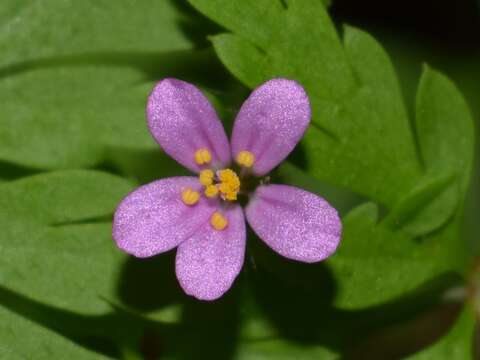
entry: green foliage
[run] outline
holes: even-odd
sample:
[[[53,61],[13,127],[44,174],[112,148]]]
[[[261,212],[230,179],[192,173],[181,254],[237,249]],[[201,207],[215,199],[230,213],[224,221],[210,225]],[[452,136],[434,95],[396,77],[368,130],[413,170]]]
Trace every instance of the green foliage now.
[[[0,357],[13,360],[30,358],[33,356],[37,359],[41,360],[70,358],[71,359],[106,359],[107,357],[102,356],[73,343],[69,340],[58,334],[29,320],[17,315],[3,308],[0,308],[0,333],[1,337],[0,342]]]
[[[309,0],[188,0],[196,9],[227,30],[220,30],[199,17],[193,17],[184,3],[171,1],[115,1],[8,1],[0,10],[0,164],[0,358],[98,358],[106,357],[142,358],[140,341],[147,341],[149,350],[159,348],[167,358],[216,358],[261,359],[302,358],[337,359],[349,347],[352,337],[359,341],[371,331],[415,315],[455,281],[462,283],[470,254],[460,236],[463,207],[472,171],[474,134],[471,115],[457,87],[441,73],[425,65],[417,89],[414,116],[409,116],[395,72],[387,53],[370,34],[346,25],[340,37],[325,8],[331,1]],[[155,80],[165,76],[180,77],[204,87],[222,116],[233,117],[247,91],[223,72],[215,57],[245,86],[252,88],[271,78],[282,76],[298,80],[308,91],[313,111],[312,123],[296,152],[273,175],[274,179],[306,188],[328,199],[342,212],[344,229],[342,242],[336,254],[322,264],[306,265],[281,260],[253,239],[249,243],[245,270],[234,289],[221,301],[206,305],[186,299],[177,286],[171,253],[141,262],[119,253],[111,238],[111,216],[117,203],[138,183],[184,173],[180,166],[160,152],[149,135],[144,120],[145,100]],[[475,321],[467,308],[445,337],[411,359],[467,359]],[[204,35],[200,28],[216,30],[210,37],[214,50],[193,50],[195,39]],[[89,335],[113,342],[116,352],[96,346]],[[57,169],[98,167],[94,170],[61,170]],[[31,175],[40,170],[55,171]]]
[[[467,257],[465,244],[458,240],[463,201],[468,186],[473,158],[473,132],[471,115],[460,93],[445,76],[425,67],[417,93],[416,118],[409,120],[392,64],[387,55],[371,36],[355,28],[345,27],[342,44],[322,5],[317,1],[285,1],[286,6],[270,1],[231,1],[227,6],[219,1],[189,0],[198,10],[230,31],[210,37],[221,62],[243,83],[252,88],[268,79],[281,76],[295,79],[304,85],[312,101],[313,123],[302,142],[302,160],[297,164],[319,179],[355,192],[387,207],[387,215],[379,220],[377,206],[367,204],[356,209],[344,218],[344,235],[339,251],[327,263],[339,288],[334,302],[337,306],[356,309],[381,304],[409,293],[450,271],[464,272]]]
[[[304,85],[311,98],[313,111],[313,123],[303,142],[305,159],[311,173],[323,180],[343,186],[388,206],[394,206],[419,181],[423,174],[421,163],[416,151],[414,139],[393,68],[386,54],[372,37],[361,31],[350,27],[345,28],[344,49],[338,38],[334,27],[319,2],[310,0],[307,4],[290,1],[286,10],[276,2],[262,1],[233,1],[223,7],[216,1],[191,0],[192,5],[234,33],[212,36],[212,42],[221,60],[233,74],[248,86],[253,87],[270,78],[280,76],[296,79]],[[471,120],[464,105],[457,102],[458,106],[463,107],[460,116],[468,127]],[[467,151],[471,151],[471,132],[466,135]]]
[[[44,168],[87,166],[99,162],[106,147],[118,145],[148,148],[154,145],[144,128],[137,125],[142,123],[144,105],[151,83],[144,84],[141,72],[127,68],[88,66],[77,68],[59,66],[53,68],[41,69],[30,72],[26,72],[0,80],[0,96],[5,104],[0,111],[4,128],[0,131],[1,146],[0,155],[2,159],[28,166]],[[93,91],[97,96],[91,97]]]
[[[176,10],[170,1],[143,0],[144,11],[137,11],[137,3],[127,0],[120,0],[113,2],[106,0],[67,1],[57,0],[28,0],[20,2],[12,0],[2,1],[0,12],[0,51],[3,55],[0,61],[1,66],[19,64],[34,60],[76,54],[114,53],[118,55],[131,52],[152,52],[189,49],[192,45],[191,41],[177,25],[181,21],[187,18]]]
[[[124,258],[114,247],[111,237],[111,227],[110,218],[116,205],[132,188],[130,183],[118,177],[109,174],[93,171],[80,170],[74,171],[56,172],[29,177],[0,185],[0,223],[2,230],[0,240],[2,256],[0,281],[3,286],[40,301],[65,309],[86,314],[102,314],[111,308],[106,301],[114,290],[117,268]]]
[[[313,123],[302,142],[305,166],[309,173],[334,185],[342,186],[387,206],[390,211],[381,224],[371,206],[357,210],[345,218],[343,242],[337,255],[327,261],[342,288],[336,302],[339,306],[362,307],[378,304],[410,291],[449,269],[439,265],[449,264],[456,271],[458,251],[448,250],[454,260],[446,262],[445,256],[431,257],[431,244],[437,242],[447,249],[449,244],[457,249],[463,245],[447,241],[454,230],[444,230],[428,237],[453,217],[466,190],[465,178],[469,179],[473,150],[472,119],[460,94],[448,80],[432,70],[425,69],[418,92],[416,127],[417,140],[411,127],[392,65],[384,51],[372,37],[357,29],[346,27],[342,45],[323,7],[316,0],[303,3],[288,0],[286,8],[269,1],[233,1],[223,7],[216,1],[190,0],[194,7],[233,32],[214,36],[212,40],[218,55],[227,68],[246,85],[253,87],[269,78],[281,76],[296,79],[306,87],[312,101]],[[418,236],[427,236],[420,245],[413,239]],[[457,222],[451,221],[447,227],[457,227]],[[268,20],[256,21],[267,15]],[[416,141],[419,145],[420,156],[416,148]],[[438,153],[449,153],[444,158]],[[370,292],[363,291],[368,285]],[[382,268],[382,276],[377,275]]]
[[[123,147],[138,150],[157,149],[147,131],[143,120],[146,99],[155,79],[167,76],[189,76],[200,68],[208,68],[209,53],[186,51],[193,44],[177,25],[179,21],[186,21],[187,17],[176,10],[174,5],[168,1],[151,1],[143,2],[149,11],[137,12],[132,1],[69,1],[47,0],[42,1],[7,1],[7,6],[0,15],[0,48],[5,55],[0,62],[0,93],[2,126],[0,132],[0,160],[36,168],[75,168],[94,165],[106,160],[105,153],[114,148]]]

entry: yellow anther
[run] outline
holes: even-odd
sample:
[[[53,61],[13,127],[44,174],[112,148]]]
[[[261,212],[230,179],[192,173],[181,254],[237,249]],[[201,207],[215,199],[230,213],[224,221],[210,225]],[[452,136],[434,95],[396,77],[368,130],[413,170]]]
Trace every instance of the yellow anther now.
[[[199,175],[199,179],[200,183],[204,186],[208,186],[212,184],[213,183],[214,173],[211,169],[204,169],[206,170],[202,170]]]
[[[235,172],[230,169],[226,169],[216,172],[220,182],[218,188],[222,195],[222,198],[228,200],[232,201],[237,199],[237,194],[240,189],[240,180]]]
[[[196,151],[194,157],[195,155],[195,162],[199,165],[201,165],[210,163],[212,158],[209,150],[205,148],[201,148]]]
[[[216,197],[219,191],[216,185],[210,185],[206,186],[204,193],[207,197],[211,198]]]
[[[223,183],[227,184],[233,188],[237,187],[237,189],[240,185],[240,181],[237,175],[233,170],[229,169],[225,169],[217,172],[218,177],[221,183]]]
[[[225,199],[230,201],[234,201],[237,200],[237,193],[236,191],[234,192],[229,192],[224,195]]]
[[[255,155],[252,153],[248,151],[244,150],[239,152],[236,157],[236,162],[240,165],[246,167],[252,167],[255,161]]]
[[[230,186],[228,186],[230,185],[226,183],[222,183],[218,185],[218,187],[221,193],[224,194],[228,193],[232,191]]]
[[[219,230],[219,231],[225,229],[228,224],[228,222],[227,220],[222,214],[218,212],[214,212],[210,219],[210,223],[214,229]]]
[[[199,200],[200,196],[199,192],[193,190],[189,188],[187,188],[183,190],[181,195],[182,197],[182,201],[187,205],[192,205],[196,204]]]

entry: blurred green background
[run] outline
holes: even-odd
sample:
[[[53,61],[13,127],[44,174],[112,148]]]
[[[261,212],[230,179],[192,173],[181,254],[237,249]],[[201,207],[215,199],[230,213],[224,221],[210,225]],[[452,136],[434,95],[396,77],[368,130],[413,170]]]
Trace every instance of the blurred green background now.
[[[480,211],[478,141],[472,126],[480,117],[480,2],[473,1],[238,0],[3,0],[0,6],[0,314],[0,358],[5,359],[358,359],[476,359],[476,306],[478,302],[478,215]],[[111,238],[111,216],[120,199],[139,184],[187,172],[161,152],[147,131],[144,115],[146,98],[154,83],[164,77],[176,77],[198,85],[213,103],[228,129],[251,88],[274,76],[292,77],[305,85],[314,109],[312,124],[300,146],[273,175],[275,181],[297,185],[321,195],[338,208],[344,223],[344,236],[338,253],[324,263],[307,265],[281,259],[250,233],[244,269],[231,290],[220,300],[208,303],[190,298],[180,290],[174,275],[174,251],[145,260],[130,258],[116,249]]]

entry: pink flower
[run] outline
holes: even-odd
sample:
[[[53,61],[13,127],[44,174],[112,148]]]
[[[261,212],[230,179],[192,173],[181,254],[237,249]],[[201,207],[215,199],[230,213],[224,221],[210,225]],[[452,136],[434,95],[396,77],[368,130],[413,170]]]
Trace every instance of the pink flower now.
[[[270,248],[287,258],[308,263],[318,262],[330,256],[339,244],[342,226],[336,210],[323,199],[309,192],[287,185],[265,184],[260,179],[285,159],[302,137],[309,123],[311,115],[309,100],[303,88],[296,82],[281,78],[268,81],[256,89],[244,103],[235,121],[230,145],[222,125],[214,109],[204,95],[194,85],[175,79],[164,79],[157,84],[149,97],[146,111],[150,132],[165,152],[199,177],[176,177],[158,180],[137,189],[131,193],[119,204],[114,217],[113,236],[119,248],[137,257],[148,257],[177,248],[176,261],[176,274],[180,284],[186,293],[202,300],[212,300],[221,297],[232,285],[243,265],[246,242],[246,219],[253,230]],[[243,210],[238,202],[237,196],[248,196],[248,202]],[[257,185],[253,190],[250,185],[256,181]]]

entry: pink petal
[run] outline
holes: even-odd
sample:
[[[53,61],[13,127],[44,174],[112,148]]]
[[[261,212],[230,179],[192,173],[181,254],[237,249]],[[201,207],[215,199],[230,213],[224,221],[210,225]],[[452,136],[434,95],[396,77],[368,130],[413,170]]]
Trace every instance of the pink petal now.
[[[243,104],[235,121],[232,136],[232,154],[234,159],[240,151],[245,150],[252,152],[256,158],[252,171],[259,176],[266,174],[287,157],[302,137],[310,121],[311,113],[309,99],[303,88],[295,81],[284,79],[273,79],[258,87]]]
[[[113,237],[119,248],[137,257],[149,257],[170,250],[189,237],[210,218],[216,207],[216,202],[207,201],[203,198],[196,204],[191,206],[185,205],[181,199],[182,189],[189,188],[199,191],[201,186],[197,178],[193,177],[174,177],[156,181],[143,186],[130,193],[119,205],[116,210],[113,223]]]
[[[196,232],[193,236],[178,247],[176,259],[176,274],[181,286],[186,293],[202,300],[213,300],[222,296],[230,287],[242,268],[244,259],[246,235],[245,222],[242,210],[237,204],[224,211],[228,223],[227,227],[221,231],[213,229],[209,222]]]
[[[288,258],[304,262],[318,262],[330,256],[336,249],[340,241],[342,225],[336,210],[332,207],[321,197],[298,188],[284,185],[266,185],[258,188],[246,209],[246,216],[249,223],[257,235],[276,252]]]
[[[195,86],[180,80],[168,78],[158,82],[148,99],[147,108],[148,124],[150,131],[163,150],[180,163],[192,171],[197,172],[201,169],[194,159],[194,155],[197,150],[204,148],[208,149],[212,156],[212,166],[217,167],[224,167],[230,163],[230,147],[223,126],[210,102]]]

